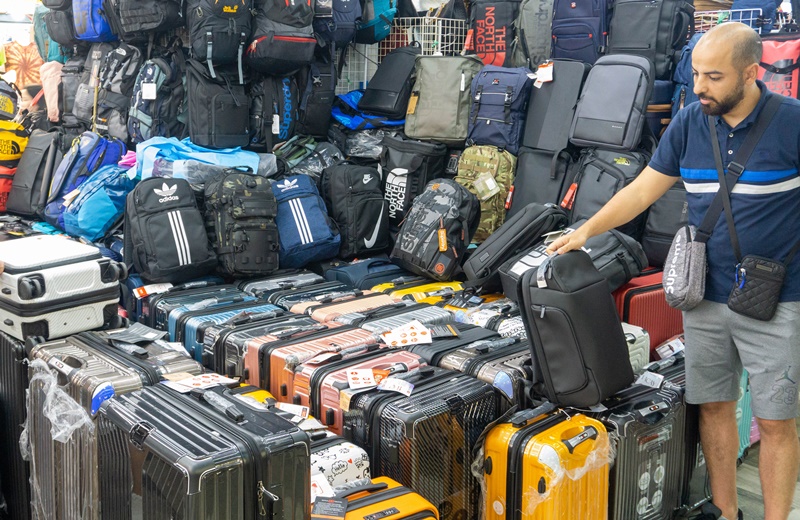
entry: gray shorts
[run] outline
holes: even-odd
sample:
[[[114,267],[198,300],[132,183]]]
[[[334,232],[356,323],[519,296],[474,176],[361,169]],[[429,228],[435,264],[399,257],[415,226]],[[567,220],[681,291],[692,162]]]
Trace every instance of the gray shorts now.
[[[800,415],[798,407],[798,383],[800,379],[800,302],[780,303],[773,319],[767,323],[734,313],[725,304],[703,301],[696,308],[683,313],[686,350],[686,401],[695,404],[738,400],[740,380],[743,366],[749,372],[754,416],[770,420],[792,419]]]

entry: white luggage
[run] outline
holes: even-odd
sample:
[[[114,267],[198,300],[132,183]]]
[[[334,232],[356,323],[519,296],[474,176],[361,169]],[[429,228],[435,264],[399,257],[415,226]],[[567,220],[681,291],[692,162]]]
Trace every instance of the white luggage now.
[[[648,332],[642,328],[637,326],[622,322],[622,326],[628,346],[631,365],[634,373],[639,373],[643,372],[645,366],[649,364],[650,360],[650,337]]]

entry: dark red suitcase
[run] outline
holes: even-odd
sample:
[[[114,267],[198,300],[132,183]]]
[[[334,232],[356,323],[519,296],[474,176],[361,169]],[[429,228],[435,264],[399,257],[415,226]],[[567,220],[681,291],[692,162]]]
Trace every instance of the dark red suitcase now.
[[[622,321],[644,328],[649,333],[651,341],[651,359],[654,359],[653,354],[654,349],[666,340],[683,332],[681,311],[670,307],[665,300],[664,290],[662,286],[662,272],[659,271],[634,278],[628,283],[614,292],[614,296],[618,312]]]

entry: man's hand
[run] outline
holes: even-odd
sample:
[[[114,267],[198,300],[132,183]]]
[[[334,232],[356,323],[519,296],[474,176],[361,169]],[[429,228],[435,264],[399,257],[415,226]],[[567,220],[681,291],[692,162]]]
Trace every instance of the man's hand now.
[[[580,228],[571,233],[563,235],[551,243],[545,252],[549,255],[556,253],[561,254],[574,250],[579,249],[584,246],[588,238],[585,234],[581,232],[582,228]]]

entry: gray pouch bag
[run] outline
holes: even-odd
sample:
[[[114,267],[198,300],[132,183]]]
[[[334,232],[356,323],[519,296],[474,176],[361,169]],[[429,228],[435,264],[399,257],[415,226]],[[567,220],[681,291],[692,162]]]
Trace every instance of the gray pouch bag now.
[[[681,310],[691,310],[703,300],[705,291],[706,261],[706,242],[696,240],[696,228],[692,226],[684,226],[676,234],[673,240],[665,262],[662,282],[665,292],[666,301],[671,307]]]

